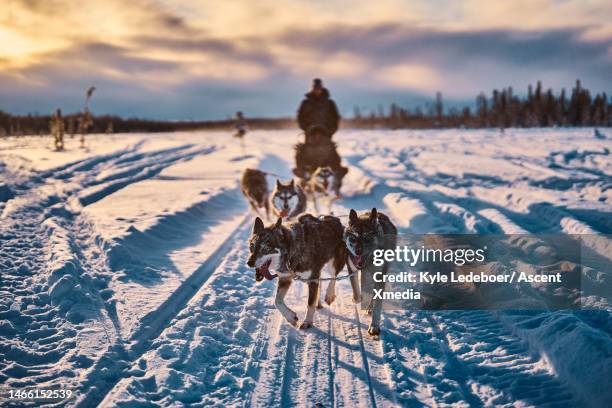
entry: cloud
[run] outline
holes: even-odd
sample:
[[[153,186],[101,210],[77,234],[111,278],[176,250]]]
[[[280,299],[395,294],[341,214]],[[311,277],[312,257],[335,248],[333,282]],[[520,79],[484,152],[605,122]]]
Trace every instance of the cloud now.
[[[583,30],[579,29],[531,30],[472,30],[456,31],[414,27],[407,25],[393,23],[373,26],[331,26],[316,30],[293,30],[282,35],[281,41],[291,47],[304,47],[315,50],[320,53],[334,53],[342,51],[358,54],[366,54],[389,61],[397,61],[409,58],[423,58],[434,61],[444,61],[454,58],[462,60],[485,57],[508,63],[553,63],[576,59],[601,62],[610,61],[608,49],[612,46],[611,39],[603,40],[584,40],[581,36]]]
[[[202,35],[198,36],[189,36],[185,38],[173,38],[165,36],[152,36],[137,36],[129,40],[133,47],[144,47],[148,52],[159,50],[167,51],[178,57],[187,55],[198,56],[205,56],[242,61],[246,61],[254,63],[267,64],[273,63],[273,57],[261,44],[260,39],[250,39],[232,40],[206,37]]]
[[[134,0],[91,0],[85,5],[66,0],[0,2],[0,109],[24,112],[45,111],[59,105],[79,106],[84,88],[95,83],[99,88],[94,105],[102,112],[176,118],[222,117],[239,109],[256,114],[291,114],[312,77],[323,76],[346,113],[353,105],[374,106],[392,102],[421,103],[439,90],[456,103],[470,102],[477,93],[512,84],[517,92],[539,79],[555,89],[570,86],[577,77],[596,91],[610,90],[612,65],[612,30],[609,1],[518,0],[514,2],[446,1],[441,2],[389,0],[377,2],[340,0],[321,2],[298,0],[281,6],[275,1],[207,1],[205,6],[196,1]]]
[[[439,73],[426,66],[415,65],[411,64],[398,64],[384,67],[375,74],[375,78],[382,83],[394,87],[402,89],[415,90],[425,93],[429,92],[433,89],[440,89],[442,82]]]
[[[488,90],[490,85],[498,87],[518,82],[523,83],[544,79],[556,72],[555,78],[563,78],[566,85],[578,77],[583,77],[604,88],[610,85],[609,73],[612,69],[612,58],[610,54],[611,40],[583,38],[584,29],[573,28],[549,30],[468,30],[458,31],[413,27],[401,24],[391,23],[372,26],[358,26],[336,25],[317,30],[293,30],[280,35],[279,41],[290,49],[301,47],[302,52],[309,50],[315,55],[333,55],[339,53],[353,55],[356,59],[367,60],[369,67],[364,70],[369,78],[380,79],[379,84],[374,81],[373,85],[388,85],[433,92],[437,88],[459,97],[473,95],[479,90]],[[557,86],[564,84],[552,83]]]

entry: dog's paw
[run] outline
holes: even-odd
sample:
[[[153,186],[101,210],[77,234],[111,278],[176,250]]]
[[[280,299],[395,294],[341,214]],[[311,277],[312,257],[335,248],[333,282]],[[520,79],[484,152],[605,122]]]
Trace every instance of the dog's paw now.
[[[326,293],[325,300],[326,304],[330,305],[334,302],[336,298],[336,294],[334,293]]]
[[[381,327],[377,326],[370,325],[368,329],[368,334],[371,336],[379,336],[380,334],[380,328]]]
[[[285,317],[289,324],[293,325],[296,328],[299,320],[297,314],[293,312],[288,315],[285,316]]]
[[[305,330],[310,328],[313,327],[313,323],[312,322],[304,321],[304,323],[303,321],[299,327],[301,330]]]
[[[373,305],[371,301],[366,308],[364,312],[365,315],[372,315],[373,311]]]
[[[319,301],[317,304],[316,308],[318,309],[322,309],[323,307],[322,303]]]

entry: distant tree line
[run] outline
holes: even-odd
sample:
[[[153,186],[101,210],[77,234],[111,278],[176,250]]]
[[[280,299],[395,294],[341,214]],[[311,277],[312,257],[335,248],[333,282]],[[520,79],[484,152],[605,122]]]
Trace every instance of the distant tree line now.
[[[556,96],[551,89],[544,91],[539,80],[535,87],[529,85],[526,97],[522,98],[514,94],[512,86],[501,90],[494,89],[490,98],[483,93],[477,96],[474,111],[469,107],[444,109],[442,95],[438,91],[434,102],[424,108],[418,107],[414,110],[403,108],[393,103],[386,113],[381,106],[378,111],[363,115],[357,107],[350,123],[356,127],[421,128],[439,128],[462,127],[478,128],[495,127],[505,128],[510,127],[588,126],[612,126],[612,102],[605,92],[594,96],[577,81],[569,96],[564,89]]]
[[[526,97],[515,96],[512,87],[496,90],[488,98],[483,92],[476,97],[475,110],[469,107],[444,109],[442,94],[438,92],[433,103],[411,110],[392,103],[387,111],[380,105],[376,111],[364,114],[356,107],[353,117],[343,120],[343,127],[370,128],[440,128],[463,127],[476,128],[501,127],[598,126],[612,126],[612,102],[605,93],[593,95],[578,80],[568,96],[563,88],[559,94],[554,94],[551,88],[544,91],[539,80],[535,87],[529,85]],[[135,118],[126,118],[110,115],[92,116],[93,121],[88,133],[164,132],[202,129],[219,130],[231,130],[234,123],[233,119],[210,121],[172,121]],[[49,135],[53,115],[11,115],[0,110],[0,136],[41,135]],[[254,129],[296,128],[294,118],[247,118],[248,127]],[[70,135],[77,133],[82,113],[74,113],[63,116],[65,132]]]
[[[93,122],[87,133],[108,133],[165,132],[208,129],[213,130],[228,130],[233,129],[234,121],[230,119],[210,121],[171,121],[136,118],[124,118],[113,115],[94,115],[92,118]],[[0,136],[43,135],[49,135],[53,119],[52,115],[13,115],[0,111]],[[248,120],[249,127],[255,129],[264,129],[287,128],[296,127],[292,118],[254,118]],[[79,124],[83,113],[74,113],[63,116],[65,131],[67,135],[74,135],[79,133]]]

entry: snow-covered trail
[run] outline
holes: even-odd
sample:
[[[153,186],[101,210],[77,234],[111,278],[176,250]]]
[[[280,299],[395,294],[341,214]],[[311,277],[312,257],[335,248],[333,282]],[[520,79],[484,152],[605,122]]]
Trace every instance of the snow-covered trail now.
[[[116,153],[87,159],[39,174],[17,176],[19,182],[9,186],[13,197],[2,206],[1,222],[2,245],[0,252],[3,272],[0,285],[6,309],[2,311],[2,341],[3,397],[5,390],[49,384],[70,388],[77,386],[86,370],[100,357],[105,348],[121,341],[120,324],[109,285],[111,277],[100,246],[95,243],[97,236],[94,228],[85,217],[79,217],[82,207],[93,203],[84,192],[98,189],[98,199],[119,189],[153,176],[166,167],[205,152],[201,148],[184,153],[190,146],[139,153],[135,153],[138,143]]]
[[[129,137],[118,150],[105,151],[31,173],[26,162],[14,157],[1,157],[6,199],[0,199],[2,246],[0,250],[2,302],[0,312],[2,390],[27,386],[69,386],[78,396],[67,405],[131,406],[150,402],[163,406],[514,406],[582,406],[593,400],[596,407],[611,399],[608,381],[612,358],[610,310],[563,313],[458,312],[386,312],[382,337],[375,341],[367,335],[368,319],[353,305],[347,281],[338,284],[336,303],[317,311],[314,329],[302,332],[288,325],[273,306],[274,282],[257,283],[245,263],[252,219],[238,190],[239,172],[248,165],[289,177],[295,140],[290,132],[251,133],[249,155],[243,156],[227,135],[198,133]],[[345,198],[334,207],[335,214],[346,214],[351,207],[363,211],[375,206],[390,215],[402,232],[493,233],[550,232],[610,234],[610,142],[591,139],[588,129],[551,132],[507,131],[506,136],[484,131],[397,132],[347,132],[337,138],[341,153],[351,169],[345,187]],[[287,302],[301,317],[305,313],[306,287],[298,282],[291,287]],[[581,356],[568,355],[568,340]],[[41,155],[40,150],[22,155]]]

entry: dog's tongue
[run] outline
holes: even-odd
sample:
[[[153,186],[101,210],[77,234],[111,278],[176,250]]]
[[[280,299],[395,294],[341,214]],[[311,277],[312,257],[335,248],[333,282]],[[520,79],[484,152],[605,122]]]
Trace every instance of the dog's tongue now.
[[[269,266],[271,262],[272,261],[268,261],[260,267],[256,269],[256,273],[261,276],[265,277],[267,280],[271,280],[275,278],[276,276],[277,275],[272,275],[269,270]]]
[[[283,208],[281,211],[280,216],[282,217],[286,217],[288,215],[289,211],[289,209],[287,208]]]

